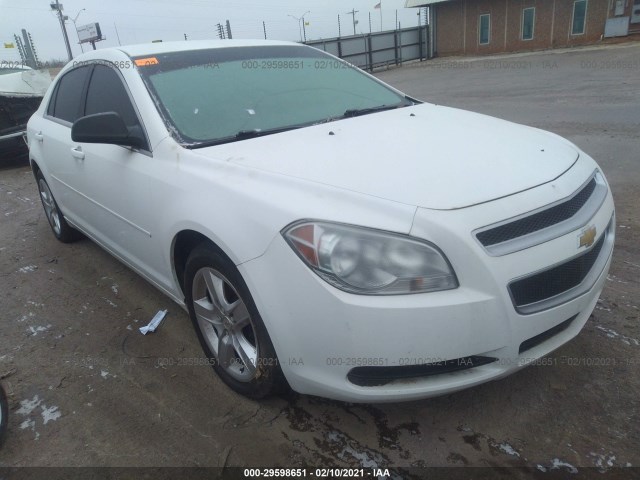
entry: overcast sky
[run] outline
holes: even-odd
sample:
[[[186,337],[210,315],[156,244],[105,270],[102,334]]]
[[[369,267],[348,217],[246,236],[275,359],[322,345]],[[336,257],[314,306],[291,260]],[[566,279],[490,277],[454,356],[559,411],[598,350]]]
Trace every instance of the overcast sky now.
[[[116,25],[121,45],[148,42],[154,40],[184,40],[185,32],[189,39],[218,38],[215,25],[230,20],[234,38],[263,38],[262,21],[266,22],[268,39],[299,41],[299,23],[288,15],[299,17],[308,10],[312,12],[305,17],[310,24],[307,28],[307,39],[330,38],[338,35],[337,17],[340,13],[343,35],[353,34],[352,16],[345,13],[354,8],[360,12],[356,14],[358,32],[369,32],[369,15],[371,11],[372,31],[379,31],[381,26],[380,10],[373,9],[379,0],[276,0],[272,2],[253,0],[222,1],[218,0],[60,0],[68,17],[67,28],[74,55],[80,54],[81,50],[72,20],[84,8],[77,19],[77,27],[98,21],[106,40],[97,44],[98,48],[118,45]],[[51,0],[0,0],[0,60],[20,60],[17,50],[3,48],[5,43],[14,42],[13,36],[25,28],[31,33],[40,60],[66,59],[66,51],[59,23],[50,6]],[[405,0],[382,0],[382,25],[385,30],[395,28],[396,9],[402,27],[416,26],[418,22],[417,9],[404,9]]]

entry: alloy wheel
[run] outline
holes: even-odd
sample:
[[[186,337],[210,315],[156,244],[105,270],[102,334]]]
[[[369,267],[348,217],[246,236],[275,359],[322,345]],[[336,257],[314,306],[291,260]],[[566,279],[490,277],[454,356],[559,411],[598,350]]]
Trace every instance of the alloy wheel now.
[[[46,216],[56,235],[60,236],[61,232],[60,212],[59,212],[50,190],[45,180],[40,178],[39,183],[39,189]]]
[[[256,377],[258,353],[256,331],[247,307],[235,288],[221,273],[210,267],[204,267],[197,271],[193,281],[192,294],[194,309],[198,324],[205,340],[220,366],[232,377],[241,382],[249,382]]]

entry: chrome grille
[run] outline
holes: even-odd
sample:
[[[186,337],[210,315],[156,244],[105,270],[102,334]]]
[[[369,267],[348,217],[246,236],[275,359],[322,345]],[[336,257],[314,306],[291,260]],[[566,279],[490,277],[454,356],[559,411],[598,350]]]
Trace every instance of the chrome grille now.
[[[553,207],[507,224],[477,233],[477,237],[484,246],[490,246],[500,243],[532,233],[562,222],[574,216],[584,205],[592,195],[596,187],[595,177],[581,190],[571,199]]]
[[[526,315],[549,309],[569,301],[587,292],[597,280],[609,259],[613,244],[615,234],[614,229],[615,222],[613,217],[606,231],[601,235],[599,240],[587,251],[565,262],[508,283],[508,290],[515,308],[517,312]]]
[[[479,242],[491,256],[500,256],[516,252],[552,240],[582,227],[587,224],[605,200],[608,190],[603,177],[596,171],[573,195],[558,202],[507,220],[476,230],[474,234]]]

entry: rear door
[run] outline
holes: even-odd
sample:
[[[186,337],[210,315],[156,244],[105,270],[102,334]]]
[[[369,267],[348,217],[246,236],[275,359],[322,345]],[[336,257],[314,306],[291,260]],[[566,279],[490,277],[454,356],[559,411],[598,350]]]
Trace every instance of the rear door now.
[[[81,116],[84,108],[83,97],[92,68],[86,65],[66,72],[57,83],[46,110],[43,120],[34,123],[34,142],[37,146],[31,146],[32,150],[36,147],[41,153],[42,161],[41,165],[53,194],[63,214],[74,222],[84,214],[82,198],[77,189],[76,165],[78,160],[72,154],[71,127],[74,121]]]

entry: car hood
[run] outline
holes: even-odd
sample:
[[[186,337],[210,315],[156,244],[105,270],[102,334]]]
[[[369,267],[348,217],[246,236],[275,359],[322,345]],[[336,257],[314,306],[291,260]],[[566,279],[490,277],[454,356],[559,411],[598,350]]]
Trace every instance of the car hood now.
[[[568,170],[577,160],[579,151],[567,141],[550,133],[487,116],[456,109],[428,104],[422,104],[328,123],[272,135],[196,150],[209,157],[273,173],[324,184],[402,203],[433,209],[458,209],[511,195],[554,180]]]

